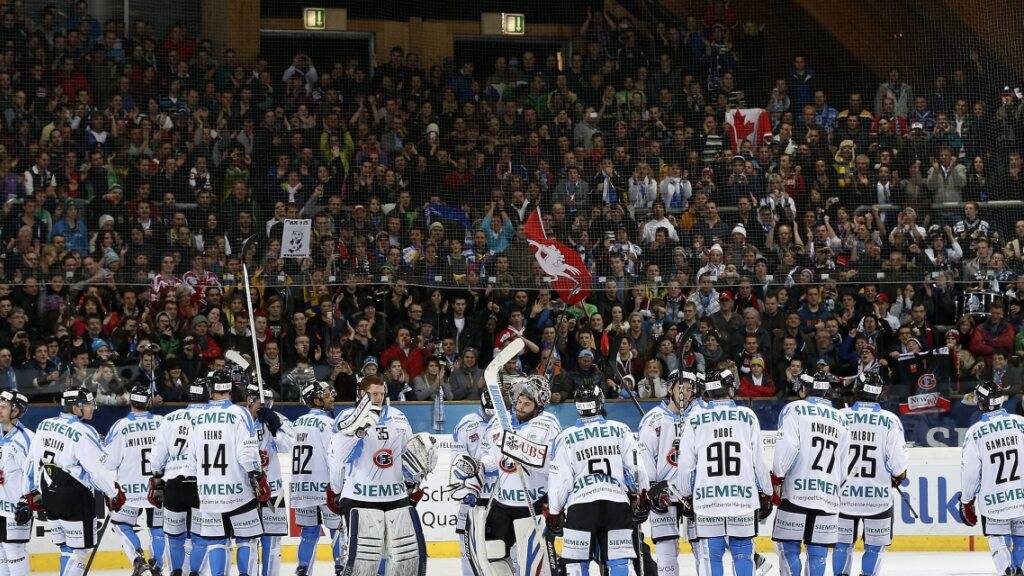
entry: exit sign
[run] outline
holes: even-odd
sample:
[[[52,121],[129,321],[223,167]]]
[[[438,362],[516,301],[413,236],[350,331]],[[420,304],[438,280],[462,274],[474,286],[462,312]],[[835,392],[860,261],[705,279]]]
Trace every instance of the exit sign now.
[[[502,24],[502,33],[506,35],[525,35],[525,14],[520,14],[502,13],[501,26]]]
[[[326,30],[326,9],[322,8],[305,8],[304,11],[303,20],[304,28],[310,30]]]

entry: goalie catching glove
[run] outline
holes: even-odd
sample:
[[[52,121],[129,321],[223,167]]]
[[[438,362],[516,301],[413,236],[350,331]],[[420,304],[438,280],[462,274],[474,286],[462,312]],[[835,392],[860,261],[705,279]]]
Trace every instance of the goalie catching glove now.
[[[453,461],[450,472],[450,482],[447,487],[451,492],[451,496],[455,500],[471,506],[475,505],[481,491],[483,483],[480,467],[476,460],[467,454],[461,454]]]
[[[437,464],[436,438],[425,432],[414,434],[409,441],[402,454],[402,463],[407,482],[413,483],[418,485]]]
[[[348,436],[365,437],[367,429],[377,424],[381,414],[382,408],[373,404],[370,400],[370,396],[365,394],[358,404],[337,424],[337,430],[342,434]]]

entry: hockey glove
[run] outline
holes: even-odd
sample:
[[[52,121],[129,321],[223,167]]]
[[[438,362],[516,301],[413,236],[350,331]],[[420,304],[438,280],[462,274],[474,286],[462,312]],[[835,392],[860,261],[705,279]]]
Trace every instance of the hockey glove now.
[[[158,508],[162,507],[164,496],[165,482],[162,477],[162,473],[157,473],[155,471],[149,480],[147,499],[149,503]]]
[[[666,513],[671,505],[671,498],[667,481],[663,480],[657,482],[652,485],[648,494],[650,501],[650,506],[652,510],[658,513]]]
[[[20,525],[28,523],[32,518],[33,513],[30,509],[25,499],[23,497],[16,505],[14,514],[15,522]]]
[[[758,513],[758,520],[763,521],[769,517],[774,508],[772,495],[762,493],[759,495],[760,503],[760,507]]]
[[[781,494],[781,490],[784,478],[777,476],[773,471],[771,474],[771,480],[773,488],[772,500],[772,504],[776,506],[781,505],[782,499]]]
[[[891,481],[894,488],[898,488],[907,477],[906,470],[897,475],[892,477]]]
[[[542,511],[546,524],[548,532],[554,536],[560,536],[563,534],[564,518],[561,513],[555,514],[550,511],[547,504],[542,505]]]
[[[252,471],[248,473],[248,479],[258,502],[265,503],[269,501],[271,497],[271,491],[266,474],[261,470],[256,471]]]
[[[634,524],[638,526],[642,524],[648,519],[650,512],[650,503],[646,490],[642,490],[639,494],[631,494],[630,498],[632,510],[632,516]]]
[[[266,424],[266,425],[272,436],[275,436],[280,429],[282,424],[280,416],[275,412],[266,406],[264,404],[257,412],[257,419]]]
[[[44,510],[42,500],[39,491],[33,491],[24,495],[23,499],[31,512],[38,512]]]
[[[270,464],[270,456],[268,451],[264,450],[259,450],[260,464],[261,469],[267,469]]]
[[[681,512],[684,517],[690,520],[695,520],[695,512],[693,506],[692,497],[685,497],[681,499]]]
[[[112,512],[120,511],[126,502],[126,496],[123,490],[119,484],[115,484],[116,494],[108,500],[108,506]]]
[[[425,491],[420,488],[417,484],[406,482],[406,486],[408,495],[411,505],[415,507],[425,496]]]
[[[974,501],[973,499],[967,503],[959,502],[959,511],[963,521],[966,525],[972,527],[977,524],[977,518]]]
[[[334,492],[329,482],[328,484],[326,494],[326,503],[330,511],[336,514],[341,514],[340,499],[340,495]]]

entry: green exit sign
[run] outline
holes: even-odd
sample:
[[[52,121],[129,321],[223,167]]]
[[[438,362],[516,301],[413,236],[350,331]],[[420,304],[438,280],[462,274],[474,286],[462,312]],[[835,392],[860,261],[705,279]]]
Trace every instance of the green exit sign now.
[[[502,13],[502,33],[506,35],[525,35],[525,14],[520,14]]]
[[[304,28],[310,30],[324,30],[326,27],[326,9],[322,8],[304,8],[303,20]]]

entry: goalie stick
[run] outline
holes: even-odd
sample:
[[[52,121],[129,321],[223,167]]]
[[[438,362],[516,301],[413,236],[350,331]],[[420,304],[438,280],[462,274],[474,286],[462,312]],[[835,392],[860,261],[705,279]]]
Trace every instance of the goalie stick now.
[[[514,433],[512,422],[498,379],[499,370],[524,350],[525,344],[522,339],[517,338],[511,341],[495,355],[484,371],[484,380],[494,406],[495,415],[504,434]],[[533,529],[535,541],[545,541],[545,559],[547,563],[548,574],[557,573],[558,559],[552,542],[544,537],[544,529],[542,524],[535,514],[531,503],[527,497],[526,504]],[[527,492],[526,476],[522,464],[516,464],[517,473],[525,494]],[[526,574],[534,575],[535,571],[527,571],[525,567],[519,567]],[[491,505],[497,497],[492,497],[488,504],[488,514]],[[516,543],[523,546],[527,543]]]

